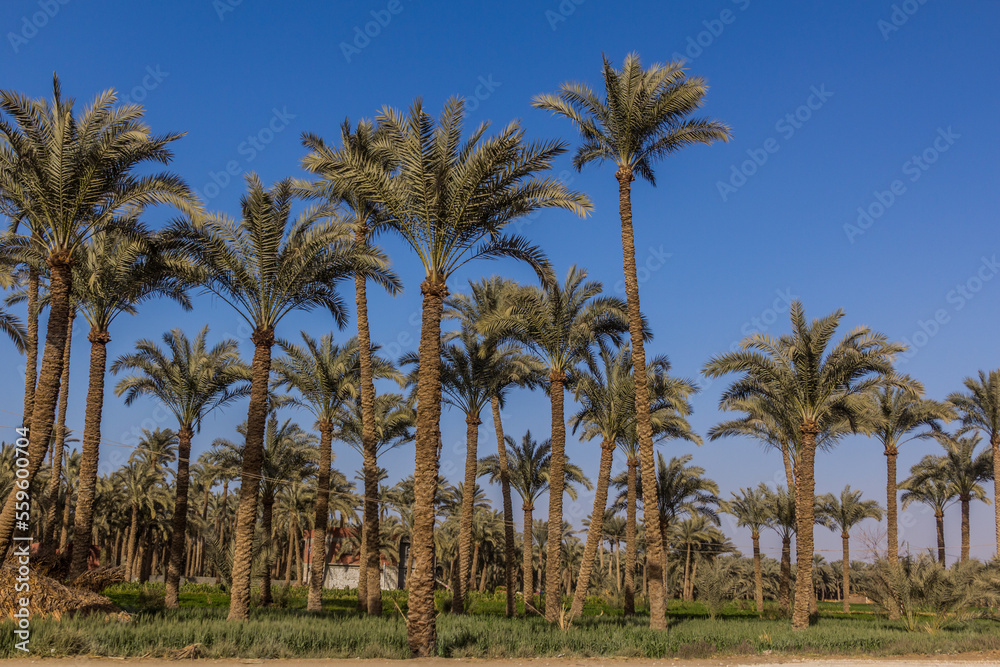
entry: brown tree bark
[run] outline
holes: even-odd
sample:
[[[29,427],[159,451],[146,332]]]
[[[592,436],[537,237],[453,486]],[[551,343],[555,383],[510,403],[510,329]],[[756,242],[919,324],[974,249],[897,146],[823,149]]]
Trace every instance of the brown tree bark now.
[[[264,550],[265,562],[262,568],[261,581],[261,606],[269,606],[273,604],[272,591],[272,555],[274,551],[273,546],[273,515],[274,495],[265,495],[262,499],[262,533],[265,545]]]
[[[559,371],[552,371],[549,376],[550,384],[551,420],[551,444],[547,549],[545,565],[545,617],[548,622],[554,624],[558,622],[562,611],[561,580],[562,560],[562,524],[566,458],[565,451],[564,384],[567,376]]]
[[[629,459],[627,463],[627,497],[626,520],[626,550],[624,588],[624,616],[631,616],[635,614],[635,575],[637,555],[637,527],[636,523],[637,505],[637,488],[638,460]]]
[[[319,465],[317,476],[317,492],[315,504],[314,527],[312,538],[309,590],[307,604],[307,611],[322,611],[322,593],[325,576],[325,568],[327,560],[326,547],[326,540],[328,525],[330,481],[331,477],[333,424],[328,422],[320,423]]]
[[[95,498],[101,435],[107,352],[106,346],[111,339],[107,331],[92,330],[88,336],[91,346],[89,385],[86,403],[85,420],[78,483],[77,503],[74,519],[74,546],[69,579],[74,579],[86,571],[93,526],[93,505]]]
[[[514,527],[507,455],[505,445],[505,437],[500,412],[500,401],[498,396],[492,396],[491,401],[493,419],[497,440],[501,487],[503,502],[504,530],[504,548],[505,552],[504,567],[504,578],[506,590],[506,606],[505,613],[508,618],[515,616],[515,563]]]
[[[459,574],[458,587],[454,592],[452,613],[465,614],[466,593],[472,586],[471,568],[472,534],[474,515],[474,494],[478,462],[478,432],[481,422],[477,415],[469,414],[466,417],[466,455],[464,485],[460,519],[459,542]]]
[[[165,580],[165,606],[169,609],[179,609],[179,589],[181,574],[185,564],[185,551],[187,519],[188,496],[190,477],[189,472],[191,444],[193,430],[192,425],[181,423],[178,432],[178,449],[175,502],[169,558]]]
[[[962,495],[959,497],[961,508],[961,547],[960,562],[964,563],[969,560],[970,552],[970,507],[971,495]]]
[[[529,606],[538,609],[535,604],[534,593],[533,544],[533,504],[523,505],[524,522],[523,535],[523,555],[522,574],[523,596],[525,603],[525,616],[529,615]]]
[[[887,502],[887,555],[890,566],[895,566],[898,562],[898,527],[897,490],[897,462],[898,452],[894,446],[886,449],[885,454],[887,461],[887,482],[886,486]],[[889,620],[900,620],[900,611],[898,605],[893,604],[889,606],[888,614]]]
[[[812,581],[814,512],[815,508],[815,489],[814,466],[816,447],[816,438],[820,428],[813,422],[804,422],[801,427],[802,439],[802,450],[799,454],[795,469],[796,535],[796,577],[792,624],[794,631],[809,627],[811,602],[814,594]]]
[[[256,329],[252,337],[255,347],[251,370],[252,375],[250,404],[248,409],[247,428],[240,482],[240,490],[235,533],[235,549],[232,567],[231,601],[228,620],[244,620],[248,618],[250,602],[252,569],[252,548],[257,515],[257,507],[261,470],[263,462],[263,445],[268,409],[268,386],[274,333],[272,329]]]
[[[644,488],[655,489],[655,466],[646,369],[642,322],[636,266],[630,195],[631,185],[634,175],[628,167],[620,166],[616,174],[619,184],[619,203],[622,231],[624,278],[628,308],[630,336],[633,356],[637,431],[640,448],[640,467]],[[647,546],[650,616],[650,627],[654,629],[666,629],[664,578],[665,564],[665,554],[661,546],[662,528],[658,512],[645,509],[643,515]]]
[[[849,602],[850,592],[850,570],[849,533],[845,530],[842,534],[843,556],[842,574],[843,582],[843,613],[850,613],[850,606]]]
[[[995,432],[991,434],[990,442],[992,454],[994,486],[995,527],[996,545],[996,556],[1000,560],[1000,432]]]
[[[139,510],[138,505],[132,504],[130,527],[127,540],[127,544],[125,568],[125,578],[126,582],[131,582],[134,574],[134,567],[138,538],[138,514]]]
[[[41,539],[40,554],[42,561],[52,557],[57,547],[55,529],[57,524],[59,496],[66,434],[66,414],[68,407],[70,360],[73,324],[75,317],[75,309],[71,309],[68,321],[58,402],[58,415],[52,455],[50,476],[45,495],[45,501],[47,508],[44,532]]]
[[[37,358],[39,338],[38,319],[38,301],[40,281],[39,269],[29,265],[28,270],[27,325],[27,338],[25,342],[26,361],[24,403],[22,424],[30,429],[32,417],[34,396],[38,372],[37,365]]]
[[[754,594],[755,596],[755,607],[758,614],[763,612],[764,603],[762,573],[761,556],[760,552],[759,533],[757,530],[752,530],[753,557],[755,588]]]
[[[430,657],[436,653],[436,613],[434,605],[434,548],[435,498],[439,466],[441,397],[440,360],[443,301],[448,292],[443,280],[426,279],[421,286],[423,299],[417,394],[417,416],[412,549],[414,560],[414,570],[410,583],[407,623],[408,644],[413,657]]]
[[[28,443],[26,452],[28,460],[26,483],[30,486],[42,464],[49,445],[54,422],[62,372],[64,351],[69,315],[70,294],[72,289],[71,256],[67,253],[49,257],[50,273],[50,307],[48,324],[40,371],[32,402],[31,426],[26,435]],[[9,493],[5,501],[0,516],[0,557],[6,554],[12,543],[16,522],[17,493]]]
[[[781,610],[784,615],[790,615],[791,609],[791,535],[783,535],[779,578],[779,605]]]
[[[367,595],[368,579],[367,575],[368,567],[368,531],[363,519],[362,522],[359,543],[359,562],[358,585],[357,593],[358,595],[357,608],[359,612],[367,613],[368,596]],[[363,498],[362,503],[366,502]]]
[[[938,561],[942,566],[946,566],[946,552],[944,532],[944,515],[943,511],[935,511],[935,518],[937,538]]]
[[[614,450],[616,446],[616,442],[604,440],[601,445],[601,453],[598,477],[593,509],[582,561],[578,577],[570,613],[570,620],[581,615],[590,583],[590,579],[598,546],[603,542],[603,519],[607,504],[608,489],[610,481]]]

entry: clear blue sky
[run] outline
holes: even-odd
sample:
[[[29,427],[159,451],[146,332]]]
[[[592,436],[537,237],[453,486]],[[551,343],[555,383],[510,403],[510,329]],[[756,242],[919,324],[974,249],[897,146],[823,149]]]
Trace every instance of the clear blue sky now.
[[[372,117],[383,105],[403,107],[420,95],[433,111],[455,94],[470,99],[469,122],[522,120],[530,137],[575,139],[568,124],[529,107],[530,97],[576,79],[598,85],[601,52],[618,61],[635,50],[648,62],[687,56],[690,70],[711,83],[704,112],[733,126],[732,143],[686,150],[659,165],[657,188],[637,181],[633,193],[643,303],[656,337],[648,351],[669,354],[677,373],[695,379],[707,357],[725,350],[754,328],[785,332],[787,298],[802,298],[811,317],[845,308],[844,328],[866,324],[918,346],[902,368],[924,382],[931,397],[942,398],[976,370],[1000,367],[995,341],[1000,297],[997,231],[998,80],[1000,4],[991,0],[810,3],[727,0],[693,3],[601,3],[596,0],[478,3],[389,0],[355,3],[182,0],[166,3],[11,0],[0,4],[0,87],[49,97],[53,70],[81,106],[108,87],[144,104],[153,130],[185,132],[171,167],[205,197],[209,208],[236,215],[243,183],[223,172],[254,170],[267,182],[302,174],[300,132],[311,131],[333,140],[344,118]],[[613,292],[621,279],[620,237],[613,169],[594,165],[575,175],[566,156],[556,168],[594,200],[595,214],[584,222],[561,212],[546,213],[521,230],[548,252],[560,275],[577,263]],[[137,317],[116,321],[109,357],[129,352],[135,340],[181,326],[191,335],[207,322],[214,338],[237,334],[249,355],[248,333],[224,306],[201,297],[192,313],[166,302],[148,303]],[[782,478],[780,458],[749,441],[728,440],[699,448],[671,442],[661,448],[668,456],[691,452],[727,495],[737,488]],[[386,243],[408,290],[395,300],[372,291],[373,336],[394,353],[416,349],[419,269],[397,242]],[[817,492],[838,491],[848,482],[884,504],[884,460],[878,443],[855,437],[817,460]],[[109,377],[101,471],[119,466],[127,455],[130,429],[155,422],[152,402],[126,408],[111,394]],[[515,397],[506,413],[507,433],[548,435],[547,399],[526,393]],[[70,426],[81,429],[88,347],[83,330],[74,339]],[[462,418],[445,411],[443,468],[456,483],[464,455]],[[692,424],[702,434],[721,417],[715,407],[724,383],[703,381]],[[246,416],[242,404],[207,421],[195,444],[196,455]],[[916,509],[900,535],[916,551],[933,545],[933,518]],[[993,552],[992,507],[973,506],[974,556]],[[328,315],[290,316],[278,335],[321,334],[333,328]],[[0,390],[8,425],[16,422],[23,391],[17,373]],[[528,281],[528,271],[507,262],[471,266],[462,279],[498,272]],[[569,439],[568,453],[595,477],[598,448]],[[412,471],[412,445],[386,459],[391,482]],[[934,445],[917,441],[903,448],[899,476]],[[839,558],[839,539],[817,528],[818,547],[830,561]],[[950,555],[958,555],[958,508],[945,518]],[[361,463],[352,452],[338,447],[336,465],[351,476]],[[590,512],[592,496],[584,495],[566,511],[576,523]],[[492,429],[485,419],[479,450],[495,451]],[[749,535],[723,524],[746,552]],[[766,536],[765,551],[777,555],[777,538]],[[5,359],[15,364],[13,349],[3,344]]]

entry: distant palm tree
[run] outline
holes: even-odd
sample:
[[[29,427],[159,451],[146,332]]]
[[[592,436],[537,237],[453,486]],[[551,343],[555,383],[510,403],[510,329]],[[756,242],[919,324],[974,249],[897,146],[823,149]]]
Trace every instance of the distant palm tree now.
[[[172,156],[168,146],[182,134],[154,135],[142,121],[142,107],[132,104],[117,106],[114,91],[105,91],[80,115],[74,115],[73,100],[63,98],[58,77],[53,77],[53,101],[33,100],[11,90],[0,91],[0,111],[7,116],[0,119],[0,210],[18,226],[23,225],[28,235],[3,234],[0,246],[17,247],[34,257],[34,263],[49,266],[50,307],[44,348],[35,392],[26,392],[26,407],[30,407],[31,416],[25,415],[24,424],[30,426],[27,481],[32,482],[50,445],[60,385],[73,284],[72,266],[82,245],[93,234],[118,226],[123,212],[136,217],[147,206],[169,202],[184,211],[192,211],[190,190],[177,176],[167,173],[135,174],[136,169],[153,162],[168,163]],[[8,552],[15,525],[16,496],[9,495],[0,514],[0,553]],[[26,382],[32,382],[35,360],[29,357]],[[88,551],[78,544],[78,551]],[[89,544],[89,534],[83,538]]]
[[[769,489],[766,495],[767,506],[774,520],[771,526],[778,534],[782,543],[779,570],[779,581],[778,592],[779,604],[783,612],[787,615],[791,610],[791,541],[797,527],[795,495],[789,492],[785,487],[777,486],[773,491]]]
[[[980,452],[975,451],[981,440],[978,435],[964,436],[936,432],[929,434],[945,449],[945,454],[940,456],[927,455],[915,466],[911,469],[913,486],[922,486],[927,478],[940,478],[946,480],[952,487],[958,497],[961,507],[961,549],[960,562],[964,563],[969,559],[970,541],[970,504],[973,499],[989,503],[989,499],[980,483],[991,479],[993,472],[992,452],[988,450]]]
[[[147,338],[136,342],[136,353],[121,356],[111,365],[111,372],[135,371],[134,375],[123,377],[114,390],[117,396],[125,395],[125,405],[130,405],[141,396],[152,396],[164,405],[178,421],[178,449],[175,499],[169,562],[165,582],[166,592],[165,603],[167,608],[179,608],[179,584],[185,564],[185,538],[187,527],[190,452],[194,433],[200,430],[202,419],[213,411],[249,394],[250,368],[240,359],[237,340],[225,339],[209,350],[206,345],[208,330],[206,325],[192,342],[180,329],[174,329],[163,335],[166,351]],[[205,487],[206,498],[211,485]]]
[[[956,392],[948,396],[948,401],[957,408],[961,415],[964,430],[977,430],[989,441],[992,457],[994,488],[994,502],[996,529],[996,555],[1000,558],[1000,368],[989,372],[979,371],[978,379],[969,377],[964,380],[966,392]]]
[[[757,614],[763,613],[764,598],[763,593],[763,581],[760,548],[760,533],[762,529],[771,527],[774,522],[774,516],[769,505],[767,497],[769,491],[767,485],[762,483],[755,488],[741,488],[739,494],[733,493],[732,500],[722,503],[722,510],[736,517],[738,526],[749,528],[751,532],[753,555],[754,577],[754,595]]]
[[[534,502],[548,490],[551,494],[550,483],[552,450],[551,439],[540,444],[532,438],[531,433],[527,430],[519,446],[510,436],[506,439],[510,485],[521,497],[524,517],[523,592],[526,605],[534,605],[534,586],[532,558]],[[564,471],[566,481],[565,492],[574,501],[577,496],[574,484],[579,484],[590,490],[592,486],[579,467],[567,462]],[[479,460],[479,475],[489,475],[494,483],[499,478],[500,470],[499,459],[495,454]]]
[[[254,351],[250,404],[248,408],[246,450],[242,462],[239,509],[236,522],[236,542],[232,568],[232,584],[229,620],[245,620],[249,614],[252,556],[260,472],[263,461],[272,350],[277,326],[290,311],[323,308],[329,312],[340,327],[347,321],[343,302],[336,288],[339,282],[360,272],[394,292],[400,288],[395,276],[383,270],[384,258],[369,249],[356,247],[350,227],[337,220],[328,220],[329,210],[311,207],[292,220],[290,211],[295,199],[292,182],[284,179],[267,190],[255,174],[247,175],[247,192],[241,199],[242,219],[238,222],[221,215],[174,222],[166,231],[186,257],[205,271],[205,289],[233,307],[251,328]]]
[[[729,128],[718,121],[689,118],[702,104],[708,86],[702,77],[687,77],[681,62],[643,67],[637,54],[627,55],[620,71],[616,70],[607,57],[603,56],[604,99],[585,84],[565,83],[558,94],[537,95],[533,100],[533,106],[567,118],[575,125],[583,140],[574,157],[574,166],[579,170],[588,163],[610,161],[617,167],[615,175],[618,180],[624,274],[634,366],[635,396],[643,476],[648,487],[652,486],[655,474],[649,400],[645,385],[646,377],[644,344],[645,334],[642,323],[635,256],[631,201],[631,183],[637,175],[655,185],[653,166],[655,162],[693,144],[729,140]],[[644,515],[647,533],[654,537],[649,555],[652,586],[650,590],[651,628],[666,629],[664,592],[661,583],[664,558],[659,546],[660,527],[656,525],[657,516]]]
[[[910,471],[916,473],[899,484],[899,488],[903,491],[901,499],[904,510],[915,502],[920,502],[930,507],[933,511],[935,519],[937,540],[938,561],[942,566],[946,566],[946,551],[944,527],[944,512],[952,503],[958,499],[958,493],[954,485],[941,475],[944,470],[939,470],[939,476],[920,476],[919,464]]]
[[[169,429],[151,431],[144,429],[142,438],[135,453],[131,456],[127,465],[117,471],[118,481],[125,494],[124,498],[131,511],[130,527],[127,542],[125,574],[126,581],[130,581],[138,572],[136,558],[142,514],[147,514],[152,518],[156,512],[156,503],[165,499],[164,471],[165,459],[176,455],[177,434]],[[89,558],[90,538],[85,542],[79,542],[74,539],[74,552],[82,546]]]
[[[868,393],[882,382],[896,383],[891,361],[904,348],[866,327],[856,327],[828,350],[844,312],[840,310],[811,322],[807,321],[801,302],[795,301],[789,306],[793,334],[776,339],[768,335],[756,334],[743,340],[739,350],[713,357],[705,366],[703,373],[712,378],[734,373],[743,374],[723,395],[723,403],[729,398],[756,397],[779,406],[792,415],[801,435],[797,455],[795,475],[797,573],[792,625],[795,630],[808,628],[812,598],[811,577],[815,492],[815,456],[819,436],[827,429],[843,429],[844,422],[853,425],[863,418]]]
[[[818,497],[816,506],[817,522],[834,531],[840,530],[843,548],[842,564],[843,568],[843,613],[850,613],[849,599],[850,595],[850,560],[849,541],[851,528],[865,519],[882,520],[883,511],[875,500],[861,500],[862,493],[859,489],[852,491],[850,485],[846,485],[839,497],[829,493]]]
[[[413,551],[416,563],[408,605],[408,642],[412,655],[431,656],[436,648],[433,565],[434,548],[432,508],[437,474],[440,433],[440,326],[444,300],[448,294],[447,281],[455,271],[473,259],[511,257],[527,262],[545,280],[551,271],[540,250],[519,236],[503,234],[503,228],[514,220],[544,208],[565,208],[582,216],[592,208],[588,199],[552,179],[538,178],[566,148],[561,142],[527,143],[518,122],[510,123],[493,137],[486,137],[487,123],[480,125],[465,142],[462,138],[464,102],[450,99],[436,124],[418,99],[406,113],[385,107],[378,118],[377,137],[369,150],[348,151],[323,165],[325,172],[340,180],[346,189],[375,209],[375,215],[397,233],[418,257],[426,274],[420,290],[423,296],[418,386]]]

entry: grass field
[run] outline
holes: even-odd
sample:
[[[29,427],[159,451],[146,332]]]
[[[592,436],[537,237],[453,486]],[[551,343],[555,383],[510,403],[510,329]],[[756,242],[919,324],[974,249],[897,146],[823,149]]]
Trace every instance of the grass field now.
[[[666,633],[648,629],[648,616],[622,617],[621,610],[594,598],[585,610],[586,615],[565,631],[552,627],[536,615],[513,619],[503,618],[503,595],[474,595],[470,615],[439,615],[438,652],[443,657],[529,657],[536,656],[705,657],[716,654],[757,654],[765,652],[804,655],[872,655],[931,654],[1000,650],[1000,623],[981,618],[935,633],[907,632],[902,625],[886,621],[861,604],[846,617],[838,604],[821,604],[818,621],[806,631],[792,632],[788,620],[766,617],[777,615],[771,609],[760,619],[745,602],[730,604],[716,621],[709,620],[701,604],[673,602],[669,608],[670,626]],[[405,593],[385,592],[383,617],[374,619],[356,614],[354,591],[327,591],[322,614],[306,613],[304,588],[276,589],[280,608],[254,609],[248,622],[227,623],[228,595],[214,586],[192,585],[182,587],[180,611],[162,609],[162,585],[120,585],[105,592],[132,616],[130,622],[95,616],[60,620],[32,619],[31,654],[15,651],[11,623],[0,624],[0,658],[87,655],[123,657],[291,658],[332,657],[408,658],[404,617]]]

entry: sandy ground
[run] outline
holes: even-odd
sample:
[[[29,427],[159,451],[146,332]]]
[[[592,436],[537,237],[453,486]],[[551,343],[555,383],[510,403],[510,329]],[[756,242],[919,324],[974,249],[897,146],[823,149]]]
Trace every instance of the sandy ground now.
[[[892,667],[909,667],[921,665],[933,665],[937,667],[970,667],[974,665],[1000,666],[1000,654],[969,654],[936,657],[918,656],[871,659],[841,658],[789,658],[781,656],[758,656],[692,660],[670,659],[666,660],[577,658],[549,658],[510,660],[423,659],[407,661],[389,660],[333,659],[329,660],[319,659],[267,660],[256,659],[180,661],[157,659],[92,658],[42,659],[26,657],[16,662],[44,667],[119,667],[136,664],[140,667],[164,667],[188,664],[200,667],[238,667],[244,665],[265,665],[269,667],[400,667],[412,665],[418,667],[600,667],[607,665],[614,667],[662,667],[667,664],[683,667],[732,667],[765,665],[805,667],[858,667],[870,665],[888,665]]]

